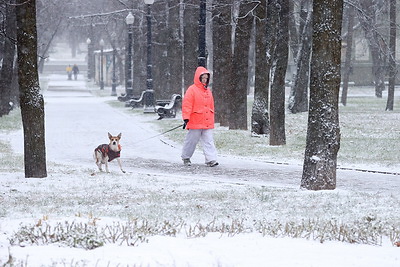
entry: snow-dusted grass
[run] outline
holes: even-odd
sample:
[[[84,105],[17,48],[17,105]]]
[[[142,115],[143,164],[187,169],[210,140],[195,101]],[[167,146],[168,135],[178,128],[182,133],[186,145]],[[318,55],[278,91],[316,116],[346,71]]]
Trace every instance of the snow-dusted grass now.
[[[346,107],[341,107],[340,119],[341,125],[341,146],[338,159],[339,163],[349,163],[370,166],[375,166],[380,165],[389,169],[399,168],[400,164],[400,154],[397,152],[400,151],[400,130],[399,126],[400,116],[400,111],[398,106],[392,111],[385,111],[386,99],[381,99],[373,97],[355,97],[350,99],[349,103]],[[397,99],[396,103],[400,103]]]
[[[0,171],[15,172],[19,171],[19,172],[23,170],[23,156],[10,153],[11,149],[10,145],[2,142],[0,140],[0,161],[1,159]]]
[[[11,145],[7,143],[0,140],[0,159],[1,163],[0,167],[0,171],[9,171],[13,172],[17,171],[21,171],[23,167],[23,156],[13,153],[12,150]],[[9,115],[7,116],[0,117],[0,128],[2,133],[6,134],[12,131],[18,130],[22,127],[22,123],[19,109],[14,109],[16,110],[11,111]]]
[[[10,114],[6,116],[0,117],[0,128],[2,132],[7,132],[20,129],[22,127],[22,123],[21,118],[20,111],[19,109],[15,109],[11,111]]]
[[[84,235],[85,224],[99,227],[99,239],[106,243],[111,243],[109,234],[104,234],[104,228],[111,227],[113,221],[124,224],[133,232],[135,237],[142,236],[144,240],[155,234],[182,235],[189,237],[205,236],[210,232],[232,235],[243,233],[256,232],[266,236],[306,238],[323,242],[330,240],[364,244],[389,245],[400,239],[400,216],[398,212],[398,198],[390,195],[346,192],[305,192],[289,188],[257,187],[232,184],[213,185],[209,188],[204,186],[205,181],[201,180],[197,181],[181,179],[171,182],[170,178],[155,174],[126,176],[122,175],[97,175],[90,178],[82,176],[79,172],[72,171],[68,174],[50,177],[32,182],[22,180],[23,187],[11,181],[2,185],[9,190],[2,198],[1,217],[16,220],[32,213],[31,223],[23,226],[11,238],[13,244],[44,244],[56,242],[63,242],[63,238],[49,237],[56,226],[67,230],[74,220],[82,224],[80,234]],[[124,238],[132,233],[123,231],[122,226],[113,229],[120,233],[118,241],[123,243]],[[58,219],[66,217],[69,224]],[[59,183],[59,178],[71,180]],[[93,229],[87,229],[88,234],[92,234]],[[167,224],[170,231],[164,233]]]

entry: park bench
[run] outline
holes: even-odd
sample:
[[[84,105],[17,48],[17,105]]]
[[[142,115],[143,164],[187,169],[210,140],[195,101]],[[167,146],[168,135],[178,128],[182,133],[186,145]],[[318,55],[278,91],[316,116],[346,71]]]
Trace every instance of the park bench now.
[[[143,106],[144,94],[145,96],[146,91],[142,91],[142,92],[139,98],[132,98],[130,99],[126,102],[128,106],[132,106],[130,107],[134,108]]]
[[[176,117],[176,113],[177,107],[182,98],[181,95],[177,94],[173,94],[170,100],[157,100],[155,110],[156,112],[159,116],[158,120],[160,120],[166,117],[169,118],[174,118]]]

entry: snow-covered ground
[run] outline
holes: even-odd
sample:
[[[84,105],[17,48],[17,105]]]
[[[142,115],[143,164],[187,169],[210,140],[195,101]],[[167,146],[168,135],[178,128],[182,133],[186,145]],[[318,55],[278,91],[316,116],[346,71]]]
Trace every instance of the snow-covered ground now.
[[[46,144],[48,164],[48,177],[44,179],[25,179],[22,171],[5,171],[0,174],[0,201],[4,204],[0,211],[0,265],[10,266],[6,262],[13,260],[17,266],[307,266],[336,266],[391,267],[400,266],[400,248],[394,246],[386,237],[377,245],[355,244],[329,240],[322,243],[312,239],[264,236],[256,231],[236,234],[215,232],[194,238],[187,237],[189,224],[243,220],[242,224],[247,225],[265,220],[267,224],[277,218],[296,221],[304,219],[327,220],[333,219],[346,223],[368,214],[390,221],[393,217],[393,225],[399,226],[400,176],[338,169],[336,190],[329,192],[308,192],[299,189],[302,167],[295,165],[276,165],[238,157],[220,155],[220,165],[214,168],[204,167],[202,151],[197,151],[193,159],[194,165],[188,168],[182,165],[180,157],[181,144],[170,141],[165,135],[152,138],[160,133],[153,122],[158,118],[154,113],[147,115],[129,112],[109,105],[109,101],[116,101],[115,97],[107,96],[96,87],[87,84],[81,75],[78,81],[67,81],[65,75],[48,75],[44,92],[46,119]],[[9,240],[21,226],[69,221],[76,221],[99,225],[108,225],[144,218],[151,222],[181,220],[185,222],[184,230],[175,236],[163,235],[148,236],[146,241],[133,246],[110,244],[91,250],[68,247],[59,243],[34,245],[25,243],[11,247]],[[121,174],[115,161],[110,163],[111,174],[98,172],[92,158],[93,149],[99,144],[108,142],[107,132],[114,134],[122,133],[122,161],[126,174]],[[23,150],[23,140],[22,131],[0,133],[0,140],[11,144],[15,153],[21,154]]]

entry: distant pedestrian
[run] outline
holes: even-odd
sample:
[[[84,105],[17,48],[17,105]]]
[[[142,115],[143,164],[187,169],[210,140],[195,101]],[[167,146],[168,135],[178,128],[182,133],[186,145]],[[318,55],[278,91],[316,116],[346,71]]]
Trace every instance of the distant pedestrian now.
[[[72,69],[72,71],[74,75],[74,79],[77,80],[77,76],[79,72],[79,69],[77,65],[75,63]]]
[[[68,78],[68,80],[72,80],[72,69],[71,65],[68,65],[66,69],[67,74]]]
[[[183,128],[188,130],[184,143],[181,156],[184,164],[187,165],[191,165],[190,159],[194,152],[198,142],[201,140],[206,165],[212,167],[218,165],[217,158],[217,153],[213,138],[214,118],[214,101],[212,93],[208,86],[210,79],[210,74],[206,68],[202,67],[197,67],[194,77],[194,84],[188,88],[184,96],[182,104],[182,115],[184,122]]]

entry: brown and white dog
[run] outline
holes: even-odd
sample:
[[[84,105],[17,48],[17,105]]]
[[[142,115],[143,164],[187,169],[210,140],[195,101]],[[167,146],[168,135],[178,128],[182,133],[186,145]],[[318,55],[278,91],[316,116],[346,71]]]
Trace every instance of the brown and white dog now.
[[[101,172],[102,170],[102,164],[106,165],[105,166],[106,172],[109,173],[108,164],[108,162],[110,162],[115,159],[117,159],[118,164],[122,172],[125,173],[125,172],[122,168],[120,157],[121,146],[119,142],[121,138],[121,133],[116,136],[112,136],[109,132],[108,135],[110,141],[109,144],[102,144],[97,147],[94,151],[94,155],[95,162]]]

